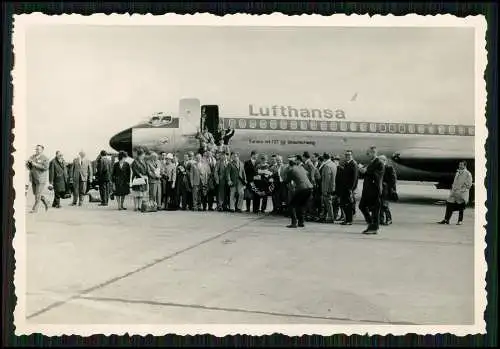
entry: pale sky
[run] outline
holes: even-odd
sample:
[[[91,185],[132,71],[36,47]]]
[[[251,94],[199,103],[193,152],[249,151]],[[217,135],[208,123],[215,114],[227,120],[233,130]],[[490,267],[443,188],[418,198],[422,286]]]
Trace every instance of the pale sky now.
[[[474,124],[474,33],[472,29],[458,28],[400,28],[270,27],[210,27],[134,26],[112,27],[59,25],[31,27],[27,32],[26,41],[27,63],[27,95],[28,153],[38,143],[46,144],[46,154],[52,157],[56,150],[63,150],[67,159],[72,159],[81,148],[91,157],[95,158],[100,149],[109,149],[109,137],[158,111],[177,112],[179,98],[196,97],[206,104],[223,104],[223,109],[243,113],[248,112],[248,105],[290,105],[299,107],[341,109],[346,110],[346,119],[370,121],[395,121]],[[349,101],[356,92],[358,96],[355,103]]]

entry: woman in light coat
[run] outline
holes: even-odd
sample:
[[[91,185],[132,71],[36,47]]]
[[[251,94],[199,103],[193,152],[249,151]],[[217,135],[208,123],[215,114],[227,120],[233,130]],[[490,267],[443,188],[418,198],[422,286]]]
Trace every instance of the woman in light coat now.
[[[469,200],[469,193],[471,188],[473,184],[472,174],[467,170],[465,161],[461,161],[459,164],[459,167],[456,173],[455,177],[446,205],[446,210],[444,219],[437,223],[442,224],[448,224],[454,211],[458,211],[458,218],[457,225],[461,225],[463,222],[463,216],[466,205]]]
[[[141,206],[143,201],[147,199],[148,193],[148,172],[147,165],[145,159],[145,152],[141,149],[137,149],[136,156],[131,166],[132,176],[132,181],[131,186],[132,192],[134,199],[134,211],[140,211]],[[134,180],[139,180],[142,179],[142,183],[135,183]]]

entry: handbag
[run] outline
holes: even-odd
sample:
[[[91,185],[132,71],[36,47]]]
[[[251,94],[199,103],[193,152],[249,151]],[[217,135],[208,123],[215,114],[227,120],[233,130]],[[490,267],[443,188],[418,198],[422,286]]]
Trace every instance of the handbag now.
[[[399,200],[399,198],[396,190],[395,189],[391,189],[389,192],[388,198],[390,202],[391,201],[395,202]]]
[[[146,179],[142,177],[137,177],[139,178],[134,178],[132,181],[131,185],[133,186],[137,186],[146,185]]]

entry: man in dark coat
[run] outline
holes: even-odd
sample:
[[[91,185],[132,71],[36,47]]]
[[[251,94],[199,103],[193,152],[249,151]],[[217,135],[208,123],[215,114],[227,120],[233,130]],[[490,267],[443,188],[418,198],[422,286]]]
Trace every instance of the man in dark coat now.
[[[342,205],[341,206],[340,196],[343,186],[343,181],[342,183],[344,167],[340,160],[340,156],[334,155],[332,158],[333,162],[337,165],[337,172],[335,178],[335,191],[332,200],[333,211],[333,215],[334,221],[344,221],[345,218]]]
[[[184,159],[178,164],[176,174],[176,183],[175,185],[176,189],[177,201],[181,210],[186,210],[192,207],[191,203],[192,203],[191,197],[189,189],[189,177],[187,165],[188,167],[190,160],[189,154],[184,154]]]
[[[113,164],[111,158],[105,150],[101,150],[99,160],[98,158],[96,168],[97,172],[96,176],[98,181],[100,195],[101,201],[100,206],[108,206],[109,200],[111,193],[111,184],[112,180]]]
[[[369,165],[365,168],[360,168],[360,172],[364,175],[364,179],[362,195],[359,207],[365,218],[368,225],[367,229],[362,234],[377,234],[378,232],[380,220],[381,198],[382,192],[382,182],[384,174],[384,165],[377,155],[377,150],[375,146],[371,146],[368,151],[367,154],[370,159]]]
[[[69,180],[67,166],[63,158],[63,154],[58,150],[54,159],[50,161],[49,166],[49,182],[54,192],[54,199],[52,207],[56,208],[60,208],[60,200],[68,191],[68,184]]]
[[[290,228],[304,227],[304,217],[303,213],[313,190],[313,185],[308,178],[307,170],[302,166],[297,163],[297,157],[291,157],[289,160],[289,166],[286,172],[285,181],[287,183],[294,182],[294,193],[290,200],[291,218],[291,224],[286,227]]]
[[[351,150],[347,150],[345,153],[345,160],[344,167],[342,175],[342,186],[340,191],[339,191],[341,203],[344,211],[345,219],[342,225],[352,225],[353,217],[355,210],[356,201],[355,200],[355,192],[358,186],[359,174],[358,163],[354,160],[353,155]]]
[[[246,193],[246,211],[250,213],[250,205],[253,200],[253,212],[255,213],[259,212],[260,204],[260,198],[255,199],[251,187],[251,185],[257,175],[257,158],[258,156],[256,151],[251,151],[251,158],[244,163],[244,167],[245,175],[247,180]]]
[[[229,207],[228,195],[229,189],[227,185],[227,170],[229,163],[229,154],[223,153],[219,153],[217,162],[215,168],[214,174],[214,178],[217,189],[217,211],[228,211]]]

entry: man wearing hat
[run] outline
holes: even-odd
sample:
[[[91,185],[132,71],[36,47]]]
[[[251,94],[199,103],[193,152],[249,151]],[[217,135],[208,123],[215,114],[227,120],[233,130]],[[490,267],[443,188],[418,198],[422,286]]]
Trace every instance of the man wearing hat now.
[[[175,187],[177,171],[176,166],[174,162],[174,157],[172,153],[168,153],[165,157],[165,164],[164,164],[162,176],[164,180],[164,199],[163,201],[165,210],[169,209],[173,209],[176,200],[175,198],[176,194]]]
[[[102,150],[96,164],[97,176],[101,201],[100,206],[108,206],[109,199],[111,194],[111,184],[113,165],[110,157],[105,150]]]
[[[313,186],[311,182],[309,181],[307,171],[303,166],[298,165],[296,157],[289,157],[289,166],[286,173],[285,184],[294,183],[294,192],[290,202],[291,224],[286,227],[291,228],[304,227],[304,211],[308,201],[312,194]]]

